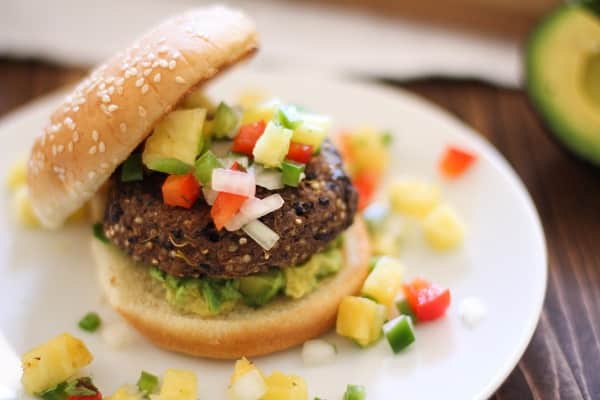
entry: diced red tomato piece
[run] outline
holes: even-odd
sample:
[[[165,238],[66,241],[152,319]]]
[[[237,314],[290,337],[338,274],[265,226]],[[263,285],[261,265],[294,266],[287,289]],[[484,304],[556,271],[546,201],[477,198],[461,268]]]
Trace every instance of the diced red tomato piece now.
[[[291,142],[290,144],[288,153],[286,157],[288,159],[299,163],[306,164],[310,161],[313,151],[313,147],[314,146],[295,142]]]
[[[102,396],[100,392],[98,392],[94,395],[86,396],[70,396],[66,399],[69,400],[102,400],[103,397]]]
[[[357,173],[352,180],[352,182],[358,193],[358,209],[361,210],[368,206],[372,201],[374,197],[380,178],[380,174],[374,171],[364,170]]]
[[[247,200],[246,196],[237,195],[224,192],[219,192],[215,200],[211,209],[211,214],[215,227],[220,230],[237,214],[243,203]],[[241,165],[236,160],[229,169],[239,171],[243,169]]]
[[[462,175],[477,159],[476,155],[472,153],[454,146],[449,146],[445,151],[439,163],[440,172],[445,176],[449,178],[456,178]]]
[[[177,206],[186,208],[190,208],[198,198],[200,193],[200,185],[192,173],[185,175],[169,175],[162,186],[163,201],[166,205]]]
[[[238,133],[233,142],[232,151],[238,153],[252,155],[253,150],[256,143],[260,137],[264,132],[266,125],[265,121],[262,120],[257,122],[249,124],[244,125],[239,128]]]
[[[427,321],[434,320],[444,315],[450,304],[451,297],[449,289],[438,286],[420,278],[416,278],[411,282],[403,286],[405,296],[408,302],[415,314],[418,321]]]

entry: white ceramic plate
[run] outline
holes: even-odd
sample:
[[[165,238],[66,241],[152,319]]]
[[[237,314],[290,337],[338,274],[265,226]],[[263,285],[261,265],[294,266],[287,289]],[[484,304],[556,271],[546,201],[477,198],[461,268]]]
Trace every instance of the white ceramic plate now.
[[[417,326],[417,342],[405,352],[394,356],[385,340],[370,349],[360,349],[332,333],[325,336],[337,344],[339,351],[335,364],[316,367],[303,367],[299,348],[255,359],[265,372],[276,370],[302,375],[308,383],[311,396],[338,400],[348,383],[366,385],[369,399],[413,398],[426,399],[466,399],[487,397],[500,385],[517,363],[532,335],[539,317],[545,293],[547,266],[543,232],[534,207],[522,183],[499,153],[476,133],[439,109],[407,93],[369,85],[274,74],[265,75],[239,70],[226,75],[210,87],[216,98],[235,99],[242,88],[254,87],[333,116],[339,127],[353,127],[364,123],[393,130],[394,134],[391,176],[411,175],[437,180],[436,163],[446,144],[457,144],[474,150],[480,157],[475,167],[462,178],[450,183],[441,182],[445,199],[456,207],[468,225],[468,235],[464,247],[448,254],[437,254],[428,249],[418,234],[410,236],[402,255],[408,278],[420,274],[452,289],[453,303],[445,319]],[[233,363],[190,358],[157,349],[141,338],[120,351],[112,350],[102,339],[102,335],[81,332],[75,324],[86,311],[97,310],[106,321],[117,319],[116,315],[100,300],[88,247],[90,231],[88,226],[73,227],[54,233],[24,230],[15,223],[10,211],[10,197],[3,186],[0,199],[0,397],[12,397],[20,375],[17,355],[65,330],[84,339],[96,357],[89,369],[101,389],[108,395],[122,383],[134,383],[142,369],[157,373],[173,367],[193,369],[199,376],[200,399],[223,399]],[[0,171],[4,171],[19,154],[25,152],[59,97],[50,97],[37,102],[4,120],[0,127]],[[458,303],[467,296],[479,297],[488,309],[487,318],[474,329],[467,328],[458,317]]]

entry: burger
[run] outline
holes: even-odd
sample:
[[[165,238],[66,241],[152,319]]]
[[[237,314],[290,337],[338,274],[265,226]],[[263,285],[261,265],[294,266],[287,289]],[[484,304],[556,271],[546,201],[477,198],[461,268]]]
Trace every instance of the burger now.
[[[358,291],[367,274],[369,247],[364,227],[356,215],[357,195],[343,167],[338,151],[327,136],[331,120],[299,106],[273,99],[244,108],[222,102],[215,104],[203,95],[203,85],[220,72],[255,53],[259,43],[253,22],[240,11],[220,6],[195,9],[165,21],[99,67],[83,80],[53,113],[46,128],[33,145],[28,165],[28,185],[33,209],[45,228],[59,228],[71,213],[88,203],[95,212],[95,235],[92,248],[101,288],[111,306],[152,342],[169,350],[211,358],[232,358],[261,355],[295,346],[332,328],[341,298]]]

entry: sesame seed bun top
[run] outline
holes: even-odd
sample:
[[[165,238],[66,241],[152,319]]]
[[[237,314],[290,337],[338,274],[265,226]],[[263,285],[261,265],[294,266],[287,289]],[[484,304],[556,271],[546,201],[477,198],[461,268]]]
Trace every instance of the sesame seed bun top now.
[[[98,67],[74,89],[51,116],[48,125],[34,143],[28,165],[28,184],[33,208],[43,225],[49,228],[59,227],[69,215],[87,202],[114,171],[149,134],[156,123],[178,103],[192,89],[211,78],[221,70],[251,54],[259,45],[254,23],[241,12],[222,6],[195,9],[166,21],[140,38],[130,47]]]

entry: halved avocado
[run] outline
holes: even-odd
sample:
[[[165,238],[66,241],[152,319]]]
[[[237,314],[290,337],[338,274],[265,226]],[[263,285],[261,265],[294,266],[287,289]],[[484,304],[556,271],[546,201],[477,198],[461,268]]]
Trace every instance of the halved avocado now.
[[[575,153],[596,165],[600,165],[600,16],[590,8],[579,4],[569,4],[559,8],[544,19],[530,36],[527,46],[527,91],[534,105],[542,115],[557,138]]]

